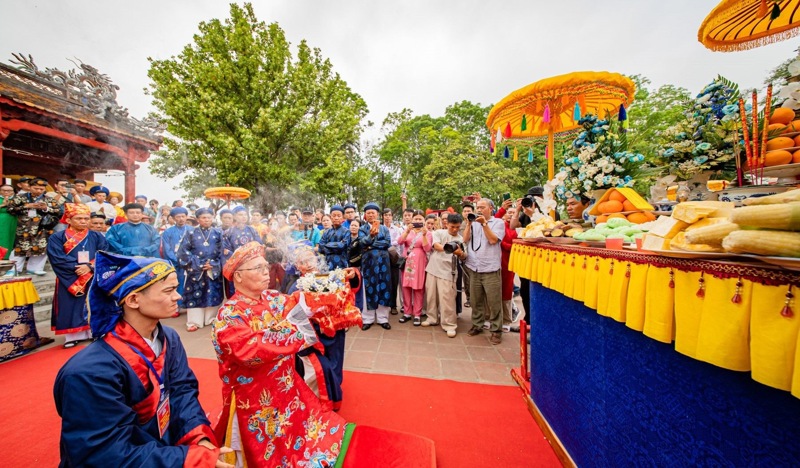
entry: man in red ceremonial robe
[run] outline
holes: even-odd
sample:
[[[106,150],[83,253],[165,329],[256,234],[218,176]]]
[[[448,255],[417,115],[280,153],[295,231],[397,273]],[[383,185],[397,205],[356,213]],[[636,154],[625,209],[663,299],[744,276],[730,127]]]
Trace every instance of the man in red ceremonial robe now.
[[[88,230],[91,211],[86,205],[65,203],[61,223],[69,225],[66,230],[55,233],[48,238],[47,255],[56,276],[56,291],[52,305],[51,324],[56,335],[65,335],[65,348],[73,347],[80,341],[91,338],[90,328],[84,314],[85,296],[93,275],[96,251],[107,249],[107,243],[102,234]]]
[[[210,424],[198,400],[198,383],[188,364],[186,355],[177,332],[158,323],[160,319],[170,317],[177,309],[177,277],[174,267],[162,259],[119,256],[100,251],[95,260],[96,273],[88,293],[87,308],[93,336],[100,338],[71,358],[58,373],[54,386],[55,407],[62,419],[60,448],[61,458],[60,467],[202,467],[233,468],[217,458],[230,450],[226,448],[218,449]]]
[[[240,465],[245,458],[248,466],[277,466],[310,467],[333,466],[341,453],[347,422],[334,413],[325,410],[317,397],[295,370],[294,354],[311,346],[320,346],[318,338],[309,320],[310,311],[301,292],[288,295],[266,289],[269,283],[269,267],[263,246],[255,241],[238,248],[225,265],[223,275],[235,285],[236,292],[220,309],[213,331],[213,342],[218,358],[221,378],[223,382],[223,412],[216,435],[236,452],[226,461]]]

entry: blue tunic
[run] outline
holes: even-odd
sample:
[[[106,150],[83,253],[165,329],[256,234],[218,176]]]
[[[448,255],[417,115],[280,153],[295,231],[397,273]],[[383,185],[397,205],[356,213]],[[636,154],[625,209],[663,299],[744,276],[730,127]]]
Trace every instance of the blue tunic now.
[[[330,228],[324,232],[319,244],[319,252],[324,255],[330,270],[338,268],[344,268],[348,267],[348,250],[350,238],[350,231],[342,225],[338,228]]]
[[[128,222],[120,224],[112,225],[106,233],[106,239],[109,245],[109,250],[114,253],[130,256],[159,257],[160,239],[157,231],[150,225],[143,223],[134,224]]]
[[[185,445],[187,437],[208,435],[213,440],[209,423],[198,400],[198,383],[188,364],[186,355],[178,335],[174,330],[158,325],[158,339],[162,341],[163,349],[155,365],[158,369],[163,362],[163,377],[165,389],[169,395],[170,414],[169,425],[163,438],[160,437],[153,401],[157,402],[158,395],[151,395],[159,389],[151,383],[155,380],[144,361],[123,343],[121,348],[112,348],[110,334],[104,339],[96,341],[72,357],[61,369],[56,377],[53,391],[57,411],[62,419],[60,446],[61,460],[59,467],[98,466],[132,467],[157,466],[183,466],[194,450]],[[122,330],[130,325],[121,322],[114,331],[151,360],[154,355],[142,338],[133,330],[138,340]],[[146,386],[137,374],[150,379]]]
[[[222,231],[218,228],[211,228],[205,229],[198,227],[182,240],[178,253],[178,263],[186,273],[183,296],[183,303],[185,308],[200,308],[218,306],[223,302],[223,287],[221,271],[222,267]],[[205,271],[201,269],[208,262],[213,269]]]
[[[376,310],[379,305],[390,307],[391,278],[390,261],[388,249],[391,245],[391,237],[390,232],[386,226],[380,224],[378,234],[374,237],[370,235],[371,226],[366,224],[359,229],[359,242],[362,247],[361,271],[365,290],[366,310]]]
[[[255,241],[263,244],[262,238],[252,226],[246,225],[243,227],[233,226],[224,232],[222,244],[223,248],[223,263],[232,256],[236,249],[252,241]]]
[[[188,225],[180,226],[175,225],[168,228],[162,233],[161,240],[161,252],[162,258],[167,259],[176,269],[178,284],[177,292],[183,297],[184,295],[185,271],[178,262],[178,250],[181,242],[186,236],[192,232],[193,228]],[[183,299],[178,302],[179,307],[183,308],[187,307]]]
[[[78,264],[78,252],[87,250],[89,260],[93,261],[98,250],[105,250],[109,247],[105,238],[99,232],[89,231],[84,239],[73,248],[68,255],[64,250],[64,245],[67,240],[67,231],[65,230],[51,235],[48,240],[47,255],[56,277],[56,291],[52,305],[51,320],[51,325],[56,334],[75,333],[89,329],[85,311],[85,295],[75,296],[67,290],[78,278],[74,270]],[[85,286],[87,293],[89,285]]]

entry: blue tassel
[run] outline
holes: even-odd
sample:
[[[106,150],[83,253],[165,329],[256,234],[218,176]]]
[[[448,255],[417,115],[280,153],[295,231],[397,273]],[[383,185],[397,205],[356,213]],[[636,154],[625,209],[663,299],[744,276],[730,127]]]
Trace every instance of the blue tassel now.
[[[623,103],[622,105],[621,103],[619,111],[618,119],[621,123],[627,120],[627,113]]]
[[[575,103],[575,104],[573,116],[573,120],[577,122],[581,119],[581,111],[580,106],[578,102]]]
[[[508,159],[510,156],[509,150],[508,146],[505,146],[504,151],[504,158]]]
[[[528,159],[529,162],[533,162],[533,157],[532,148],[529,148]]]

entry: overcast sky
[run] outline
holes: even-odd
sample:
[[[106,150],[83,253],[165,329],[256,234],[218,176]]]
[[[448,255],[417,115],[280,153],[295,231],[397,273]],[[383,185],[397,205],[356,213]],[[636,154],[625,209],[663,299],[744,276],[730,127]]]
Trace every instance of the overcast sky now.
[[[800,41],[790,40],[744,52],[726,53],[708,51],[697,40],[697,28],[718,0],[529,0],[525,1],[355,0],[318,1],[304,0],[253,0],[255,12],[265,23],[278,22],[293,45],[305,38],[311,46],[320,48],[351,88],[365,99],[370,111],[368,119],[379,125],[388,113],[409,107],[416,114],[442,115],[446,106],[464,99],[485,105],[497,102],[512,91],[542,78],[575,71],[605,71],[645,75],[656,85],[675,84],[696,93],[719,73],[745,87],[760,87],[769,70],[793,55]],[[13,52],[31,54],[40,68],[52,67],[64,70],[76,67],[67,59],[76,58],[99,69],[119,85],[118,102],[141,119],[153,108],[143,90],[149,83],[147,57],[162,59],[178,54],[197,31],[199,21],[228,17],[229,3],[221,0],[105,0],[0,0],[0,60],[7,62]],[[179,197],[182,191],[164,189],[176,185],[150,176],[145,165],[137,172],[137,192],[154,195],[164,202]],[[101,176],[106,186],[122,191],[122,177]]]

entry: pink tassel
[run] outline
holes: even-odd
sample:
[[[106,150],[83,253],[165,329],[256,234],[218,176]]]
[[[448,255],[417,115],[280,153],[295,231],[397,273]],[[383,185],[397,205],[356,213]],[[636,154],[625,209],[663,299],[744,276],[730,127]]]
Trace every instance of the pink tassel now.
[[[551,121],[551,113],[550,109],[549,104],[546,104],[543,114],[543,122],[549,124]]]

